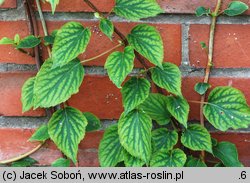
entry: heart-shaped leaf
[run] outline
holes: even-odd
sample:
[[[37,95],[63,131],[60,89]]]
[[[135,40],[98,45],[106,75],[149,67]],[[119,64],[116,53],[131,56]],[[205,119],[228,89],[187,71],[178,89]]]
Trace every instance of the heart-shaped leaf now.
[[[88,44],[90,40],[91,35],[91,31],[87,28],[84,28],[81,23],[75,22],[68,22],[60,28],[56,34],[53,47],[52,49],[52,53],[53,63],[54,61],[53,67],[62,66],[76,58],[77,56],[85,51]]]
[[[222,131],[226,131],[230,128],[236,129],[243,128],[247,128],[250,123],[250,110],[246,102],[246,100],[242,92],[234,88],[230,87],[217,87],[211,92],[208,98],[208,102],[204,107],[203,112],[205,116],[212,125],[216,128]]]
[[[114,12],[118,15],[127,19],[132,20],[138,20],[142,18],[154,17],[155,16],[158,14],[163,13],[163,11],[160,7],[155,0],[115,0],[116,2],[114,9]]]
[[[48,132],[50,136],[50,137],[59,149],[69,158],[76,164],[77,160],[78,145],[85,135],[85,129],[87,125],[87,120],[80,110],[70,107],[66,107],[66,108],[56,111],[51,118],[48,124]]]
[[[134,57],[135,59],[134,51],[132,47],[129,46],[125,48],[124,53],[120,52],[115,52],[110,55],[107,59],[107,60],[105,64],[105,69],[107,69],[108,74],[111,81],[119,88],[121,88],[121,85],[126,78],[129,73],[133,70],[134,64]]]
[[[124,153],[125,151],[120,142],[118,132],[118,128],[117,124],[116,124],[107,128],[105,131],[103,138],[100,143],[99,148],[98,154],[99,156],[99,160],[101,167],[114,167],[120,162],[124,160]]]
[[[123,113],[120,118],[118,124],[118,130],[120,141],[123,147],[133,156],[137,158],[139,158],[145,162],[149,162],[151,154],[151,136],[152,122],[149,116],[143,112],[139,110],[134,110],[132,111],[126,115]]]
[[[146,24],[140,24],[133,28],[133,29],[129,35],[127,36],[129,44],[138,52],[152,63],[162,68],[162,64],[164,55],[163,46],[163,42],[161,36],[157,30],[152,26],[150,26]]]

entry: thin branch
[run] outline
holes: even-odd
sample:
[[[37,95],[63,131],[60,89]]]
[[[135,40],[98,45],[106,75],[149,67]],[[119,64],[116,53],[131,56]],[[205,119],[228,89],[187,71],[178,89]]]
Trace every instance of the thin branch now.
[[[210,29],[209,45],[208,54],[208,61],[205,73],[204,83],[208,83],[209,81],[209,80],[211,69],[213,65],[213,59],[214,41],[215,33],[217,18],[218,14],[220,10],[220,8],[222,4],[222,0],[218,0],[217,3],[216,8],[213,14],[212,21]],[[203,110],[206,94],[205,94],[201,97],[200,110],[200,122],[202,126],[206,126],[204,124],[204,119]],[[203,160],[205,159],[205,153],[203,150],[201,155]]]
[[[98,13],[101,17],[105,17],[101,11],[89,0],[83,0],[92,10]],[[147,65],[145,59],[137,52],[135,52],[135,55],[137,59],[141,64],[144,68],[145,69],[147,70],[151,67]],[[119,29],[114,26],[114,31],[122,40],[125,46],[129,45],[128,44],[128,43],[127,39],[125,35],[119,31]],[[163,94],[163,92],[161,88],[156,85],[155,85],[158,92],[159,93]],[[151,80],[151,75],[149,71],[147,74],[147,75]]]
[[[41,143],[35,147],[35,148],[30,151],[26,153],[10,159],[2,161],[0,161],[0,164],[6,164],[14,162],[22,159],[29,156],[41,148],[44,143],[45,142]]]
[[[101,57],[114,50],[122,46],[122,44],[119,44],[114,47],[110,49],[105,52],[101,53],[101,54],[91,58],[81,61],[81,63],[84,63],[89,62]]]
[[[34,54],[31,53],[23,49],[19,48],[17,50],[29,56],[34,57]]]
[[[46,24],[42,11],[41,7],[40,2],[39,0],[36,0],[37,10],[38,8],[39,15],[42,25],[43,31],[45,36],[48,36],[48,32]],[[50,46],[46,46],[48,54],[49,54],[49,57],[51,57],[51,51]]]

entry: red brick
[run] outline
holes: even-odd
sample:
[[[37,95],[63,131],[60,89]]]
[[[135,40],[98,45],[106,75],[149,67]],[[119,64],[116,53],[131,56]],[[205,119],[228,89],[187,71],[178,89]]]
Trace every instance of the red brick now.
[[[17,1],[15,0],[6,0],[0,7],[0,9],[4,8],[2,9],[11,8],[16,8],[17,6]]]
[[[33,133],[34,130],[26,129],[0,129],[0,161],[15,157],[21,154],[29,151],[35,147],[39,143],[32,143],[27,141]],[[103,134],[103,132],[94,132],[91,134],[87,132],[85,139],[81,143],[79,147],[78,160],[79,158],[79,166],[83,167],[95,167],[99,166],[98,157],[98,147],[95,145],[91,145],[93,141],[100,142],[99,134]],[[219,141],[228,141],[236,144],[239,154],[239,158],[242,163],[246,166],[250,166],[250,133],[212,133],[212,136]],[[30,156],[35,159],[40,163],[37,165],[48,166],[54,161],[58,158],[62,157],[61,153],[55,146],[52,142],[48,142],[48,144],[46,144],[40,149],[35,153]],[[88,143],[88,146],[84,146],[83,143]],[[92,141],[88,140],[92,139]]]
[[[248,104],[250,104],[250,88],[248,87],[247,87],[250,80],[250,79],[246,78],[225,78],[227,77],[222,78],[212,77],[210,80],[210,85],[211,83],[212,87],[209,91],[210,92],[214,87],[219,86],[227,86],[231,84],[232,84],[232,86],[240,90],[245,94]],[[186,98],[187,100],[200,101],[200,95],[195,92],[194,89],[195,84],[199,82],[202,82],[202,78],[198,77],[188,77],[183,79],[183,83],[182,88],[183,94]],[[200,105],[198,104],[190,103],[190,112],[189,119],[192,120],[199,120],[199,109]]]
[[[21,89],[25,81],[29,78],[35,75],[33,74],[35,73],[0,73],[0,116],[43,116],[45,115],[44,110],[42,110],[30,111],[23,114],[22,112],[21,93]]]
[[[9,63],[28,64],[35,64],[35,62],[33,58],[29,56],[14,49],[12,46],[8,45],[0,45],[0,63]],[[1,26],[0,33],[0,39],[3,37],[8,37],[12,39],[14,38],[15,34],[19,34],[22,37],[24,37],[28,35],[29,34],[28,27],[27,23],[24,21],[0,21],[0,28]]]
[[[177,24],[178,25],[170,24],[150,24],[157,28],[161,34],[163,39],[165,51],[164,50],[165,57],[165,61],[173,62],[178,65],[182,64],[181,63],[181,25]],[[88,46],[86,51],[80,57],[81,60],[91,58],[104,52],[108,50],[118,44],[117,40],[119,40],[115,34],[115,40],[112,42],[105,36],[97,31],[93,32],[94,29],[97,29],[94,27],[98,27],[98,22],[94,21],[93,22],[85,21],[80,22],[86,27],[91,27],[92,31],[92,35],[90,44]],[[134,23],[114,23],[117,27],[123,34],[127,35],[136,24]],[[50,32],[61,27],[65,22],[60,21],[53,22],[49,21],[47,23],[49,31]],[[103,66],[109,54],[108,54],[100,58],[95,61],[90,62],[85,65]],[[141,67],[141,65],[137,60],[136,65],[137,67]],[[45,49],[44,58],[48,57]],[[42,29],[40,28],[41,34],[42,36]]]
[[[104,119],[119,119],[120,115],[123,111],[121,95],[119,89],[110,81],[108,77],[104,76],[85,76],[83,83],[78,94],[74,95],[69,101],[70,105],[75,107],[82,111],[87,112],[91,112],[98,116],[99,118]]]
[[[217,68],[249,68],[250,66],[250,51],[249,47],[250,43],[250,37],[249,33],[250,25],[218,25],[217,30],[215,36],[214,59],[214,67]],[[207,56],[204,50],[201,49],[200,42],[208,42],[209,36],[209,25],[191,25],[190,30],[190,38],[189,42],[190,52],[190,61],[192,66],[199,67],[205,67],[207,62]]]
[[[212,9],[214,9],[216,5],[217,0],[212,0],[208,1],[202,0],[203,1],[195,0],[174,0],[176,1],[170,0],[157,0],[160,5],[165,12],[168,13],[186,13],[191,14],[189,13],[194,13],[196,8],[200,6],[209,7]],[[56,11],[61,12],[93,12],[93,10],[88,7],[83,1],[84,0],[75,0],[73,3],[69,1],[65,0],[61,0],[59,5],[56,10]],[[97,0],[93,0],[91,1],[100,11],[105,12],[110,12],[115,3],[114,2],[116,1],[112,0],[101,0],[103,1]],[[51,6],[47,3],[42,5],[43,10],[46,11],[51,11]],[[223,5],[223,9],[225,9],[231,0],[224,0]],[[242,0],[242,2],[249,4],[249,0]],[[250,10],[246,13],[249,14]]]

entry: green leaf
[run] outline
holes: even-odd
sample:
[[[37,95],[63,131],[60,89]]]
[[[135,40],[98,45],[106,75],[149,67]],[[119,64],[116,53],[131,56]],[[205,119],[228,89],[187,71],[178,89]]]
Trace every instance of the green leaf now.
[[[52,68],[53,61],[49,58],[43,65],[41,69],[38,73],[36,77],[35,85],[34,90],[34,107],[37,108],[39,107],[48,108],[52,106],[55,106],[68,100],[72,95],[77,93],[81,84],[83,80],[84,74],[84,70],[78,59],[76,59],[65,65],[59,68]]]
[[[56,35],[58,31],[59,30],[54,30],[51,34],[51,35],[46,36],[43,38],[45,43],[45,45],[50,45],[54,44],[54,42]]]
[[[203,112],[208,121],[217,129],[224,131],[228,130],[230,128],[236,129],[243,128],[247,128],[250,123],[250,111],[245,98],[242,92],[234,88],[230,87],[216,87],[210,94],[208,98],[208,103],[204,107]]]
[[[4,4],[5,0],[0,0],[0,6]]]
[[[59,149],[69,158],[75,163],[77,162],[77,158],[78,146],[81,140],[84,138],[85,134],[85,129],[87,125],[87,120],[80,110],[70,107],[66,107],[66,108],[59,110],[53,114],[53,115],[48,124],[48,131],[51,138]]]
[[[178,97],[170,96],[166,99],[168,99],[168,103],[167,108],[168,110],[171,114],[180,124],[184,125],[185,128],[187,128],[187,124],[189,112],[189,105],[185,98],[181,97]]]
[[[25,158],[18,161],[13,162],[11,165],[11,167],[30,167],[35,164],[38,163],[37,161],[32,158],[28,157]]]
[[[75,22],[69,22],[62,26],[61,28],[56,34],[53,47],[52,50],[52,57],[54,61],[54,67],[61,66],[62,66],[67,63],[76,58],[77,56],[85,51],[88,44],[90,40],[91,35],[91,31],[87,28],[84,28],[81,23]]]
[[[151,154],[151,136],[152,122],[149,116],[143,112],[139,110],[134,110],[132,111],[126,115],[123,113],[120,118],[118,124],[118,132],[121,144],[131,155],[142,160],[146,162],[149,162]]]
[[[99,119],[93,114],[89,112],[84,112],[83,114],[87,120],[88,122],[88,124],[86,128],[86,131],[89,132],[95,131],[100,129],[101,127],[101,123]]]
[[[242,2],[238,1],[234,1],[230,3],[228,7],[224,12],[224,14],[228,15],[229,16],[235,16],[243,14],[243,13],[249,9],[249,6],[246,4]]]
[[[114,27],[113,23],[109,20],[104,18],[103,17],[100,21],[99,27],[102,32],[109,38],[112,40],[112,36],[114,32]]]
[[[37,78],[33,77],[31,78],[29,78],[24,84],[22,88],[21,100],[22,102],[22,111],[24,112],[28,111],[33,107],[34,103],[34,89],[35,79]]]
[[[14,42],[17,46],[20,42],[20,35],[18,34],[17,33],[14,37]]]
[[[229,142],[221,142],[216,145],[218,146],[213,147],[213,152],[214,156],[221,160],[226,167],[241,167],[243,166],[239,160],[238,158],[238,154],[237,149],[235,145]]]
[[[153,148],[154,152],[161,150],[167,151],[172,150],[175,145],[177,144],[178,140],[178,133],[175,131],[169,131],[168,129],[164,128],[160,128],[155,130],[152,132],[152,140]]]
[[[59,0],[45,0],[51,4],[52,11],[53,15],[56,9],[56,7],[59,3]]]
[[[145,164],[146,164],[145,162],[140,159],[135,157],[131,155],[126,151],[125,150],[124,157],[124,162],[126,167],[141,167]]]
[[[140,78],[132,77],[130,80],[125,83],[121,91],[122,95],[124,110],[125,108],[125,113],[127,113],[134,109],[139,105],[144,102],[147,97],[148,97],[150,90],[150,82],[147,80],[143,78]]]
[[[208,152],[212,153],[212,146],[211,137],[209,133],[206,128],[202,127],[203,126],[196,124],[195,124],[188,126],[188,127],[183,133],[181,139],[182,144],[187,147],[195,151],[202,151],[204,150]]]
[[[196,92],[200,94],[200,95],[204,95],[211,86],[210,84],[206,83],[198,83],[194,86],[196,87],[194,88]]]
[[[154,120],[160,125],[165,125],[169,123],[171,118],[171,115],[167,109],[167,103],[168,101],[166,96],[159,94],[154,94],[150,93],[148,97],[140,106],[141,109],[146,113]]]
[[[151,159],[150,166],[153,167],[183,167],[185,165],[186,159],[187,159],[185,154],[182,150],[178,149],[173,149],[175,150],[168,151],[168,152],[164,150],[162,151],[160,151],[154,154],[153,155]]]
[[[108,57],[106,62],[105,65],[105,69],[107,69],[108,74],[111,81],[119,88],[121,88],[121,85],[126,78],[129,73],[133,70],[134,64],[134,59],[135,57],[133,48],[130,46],[129,46],[125,48],[124,53],[118,51],[113,53]]]
[[[39,127],[36,131],[31,137],[29,140],[30,141],[41,141],[41,142],[45,141],[50,138],[49,134],[48,133],[48,125],[43,125]]]
[[[69,167],[70,165],[70,160],[68,159],[60,158],[58,159],[51,164],[52,167]]]
[[[191,156],[190,155],[187,159],[185,166],[186,167],[207,167],[207,165],[200,159],[195,158]]]
[[[211,12],[211,11],[208,7],[208,9],[204,7],[198,7],[195,12],[196,16],[199,17],[204,16],[202,15],[207,15],[208,16]]]
[[[133,28],[133,29],[129,35],[127,37],[129,44],[138,52],[152,63],[162,68],[162,64],[164,56],[163,46],[163,42],[160,34],[156,29],[155,27],[147,25],[148,24],[140,24]]]
[[[41,42],[42,41],[38,38],[32,35],[30,36],[28,36],[23,39],[21,39],[19,43],[16,47],[17,49],[26,48],[33,48],[40,44]]]
[[[218,162],[220,163],[215,164],[214,167],[225,167],[222,162]]]
[[[205,42],[200,42],[201,48],[203,49],[207,49],[207,46]]]
[[[152,78],[153,82],[160,87],[166,89],[167,91],[176,95],[182,96],[181,89],[181,72],[177,66],[171,63],[163,63],[163,69],[156,67],[152,69],[151,68]]]
[[[14,40],[11,39],[6,37],[3,37],[0,41],[0,45],[13,45],[14,44]]]
[[[132,0],[134,1],[128,0],[116,0],[116,5],[115,3],[114,11],[117,15],[125,18],[130,20],[134,20],[135,21],[140,19],[143,18],[153,17],[161,13],[163,13],[163,11],[160,6],[159,6],[155,0]]]
[[[104,134],[103,138],[100,143],[98,152],[99,160],[101,167],[115,167],[119,162],[124,161],[124,153],[125,151],[120,142],[118,132],[118,125],[116,124],[107,128]]]

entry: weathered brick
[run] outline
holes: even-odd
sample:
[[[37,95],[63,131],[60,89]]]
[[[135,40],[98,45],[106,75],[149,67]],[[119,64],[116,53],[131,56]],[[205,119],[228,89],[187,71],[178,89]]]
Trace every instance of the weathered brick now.
[[[15,0],[6,0],[0,7],[0,9],[12,8],[16,8],[17,6],[17,1]]]
[[[0,45],[0,63],[9,63],[28,64],[35,64],[35,62],[33,58],[27,55],[16,50],[10,45]],[[15,35],[15,34],[19,34],[22,38],[28,35],[29,34],[28,27],[27,23],[24,21],[0,21],[0,28],[1,26],[0,33],[0,39],[3,37],[7,37],[13,39]]]
[[[25,81],[29,78],[35,75],[33,74],[35,73],[23,73],[19,72],[21,73],[0,73],[0,116],[44,116],[45,114],[44,110],[38,109],[40,110],[25,112],[27,113],[22,113],[21,93],[21,89]]]
[[[250,48],[249,50],[250,37],[249,33],[250,25],[218,25],[216,31],[215,37],[214,54],[214,68],[250,68]],[[190,30],[190,37],[189,41],[190,53],[190,61],[192,66],[197,67],[205,67],[207,63],[207,55],[205,51],[201,49],[200,42],[206,42],[208,46],[209,32],[209,25],[191,25]]]
[[[208,7],[209,8],[214,9],[216,5],[217,0],[212,0],[208,1],[202,0],[203,1],[197,0],[157,0],[160,5],[165,12],[168,13],[178,13],[176,14],[182,13],[187,14],[194,13],[196,8],[200,6]],[[56,11],[61,12],[93,12],[93,10],[88,7],[83,1],[84,0],[76,0],[73,2],[65,0],[61,0],[59,5],[56,10]],[[105,12],[110,12],[115,4],[115,0],[91,0],[91,1],[100,11]],[[46,11],[51,11],[51,6],[47,3],[42,5],[43,10]],[[231,1],[232,0],[224,0],[222,9],[225,9],[227,6]],[[242,2],[249,4],[249,0],[242,0]],[[249,15],[250,11],[246,11]]]

